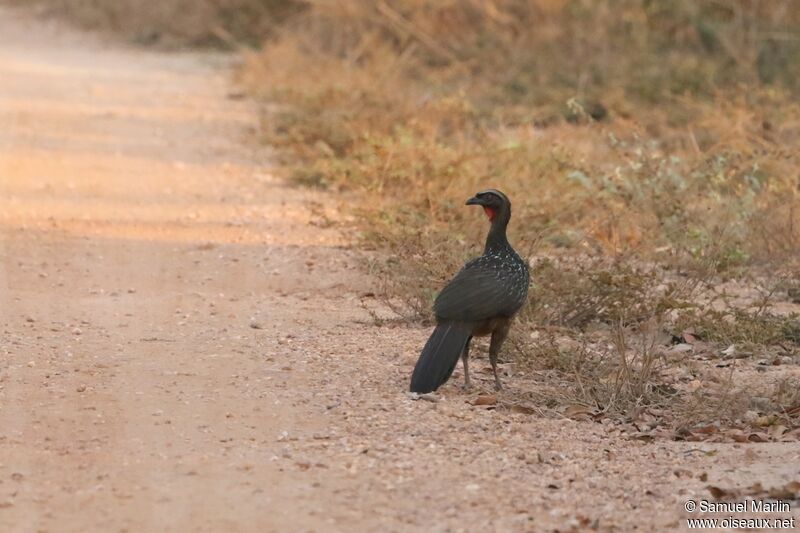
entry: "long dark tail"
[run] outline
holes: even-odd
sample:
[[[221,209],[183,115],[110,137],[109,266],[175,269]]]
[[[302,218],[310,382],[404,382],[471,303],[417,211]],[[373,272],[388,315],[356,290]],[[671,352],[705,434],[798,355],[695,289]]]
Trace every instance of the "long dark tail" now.
[[[410,392],[427,393],[436,390],[449,379],[470,336],[472,329],[470,323],[458,322],[444,322],[437,325],[424,347],[417,362],[411,377]]]

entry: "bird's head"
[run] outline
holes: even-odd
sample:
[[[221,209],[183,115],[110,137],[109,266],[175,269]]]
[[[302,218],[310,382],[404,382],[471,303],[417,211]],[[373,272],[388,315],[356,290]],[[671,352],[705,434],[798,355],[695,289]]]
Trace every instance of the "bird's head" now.
[[[488,189],[477,193],[466,201],[466,205],[478,205],[482,206],[490,222],[494,222],[495,218],[500,214],[510,216],[510,209],[511,205],[507,196],[499,190],[493,189]]]

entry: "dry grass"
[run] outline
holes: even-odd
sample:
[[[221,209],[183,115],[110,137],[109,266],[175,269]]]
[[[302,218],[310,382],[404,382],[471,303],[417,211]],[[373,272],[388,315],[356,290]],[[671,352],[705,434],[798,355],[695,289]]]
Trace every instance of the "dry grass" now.
[[[446,229],[463,227],[463,209],[453,199],[489,181],[513,193],[517,225],[524,226],[523,240],[545,235],[551,244],[573,247],[585,244],[615,254],[674,247],[681,253],[704,255],[722,237],[729,248],[717,251],[722,266],[793,250],[797,243],[797,154],[791,149],[800,131],[800,109],[792,100],[797,87],[759,82],[758,42],[736,50],[737,63],[731,64],[732,52],[702,53],[710,36],[688,27],[685,47],[661,43],[678,30],[634,1],[623,12],[648,23],[620,40],[617,16],[604,11],[571,13],[580,2],[522,2],[466,3],[404,2],[397,6],[353,1],[333,4],[319,2],[283,38],[252,61],[247,75],[254,89],[287,106],[275,116],[269,140],[294,151],[294,177],[301,183],[356,188],[374,193],[384,211],[378,218],[380,235]],[[697,62],[707,74],[684,86],[674,87],[677,71]],[[723,28],[716,38],[727,43],[749,28]],[[671,18],[690,17],[695,3],[677,4]],[[524,64],[537,79],[519,81]],[[642,80],[641,65],[660,67]],[[601,57],[589,52],[591,47],[608,48]],[[630,45],[645,42],[639,52]],[[755,57],[750,65],[740,57]]]
[[[82,29],[102,32],[141,44],[169,47],[191,46],[214,47],[231,47],[243,45],[260,45],[287,17],[301,9],[300,3],[292,0],[108,0],[2,0],[2,3],[34,9],[46,16],[53,16],[66,20]]]
[[[759,293],[765,274],[785,285],[797,279],[800,110],[798,13],[786,2],[606,2],[505,0],[455,3],[414,0],[375,3],[353,0],[345,2],[314,2],[264,51],[251,57],[241,76],[252,91],[280,107],[266,116],[266,141],[280,147],[287,173],[301,184],[357,190],[363,197],[363,243],[386,252],[386,262],[371,265],[384,277],[387,299],[411,318],[427,320],[434,293],[466,258],[477,253],[485,227],[462,203],[476,189],[492,186],[507,191],[514,202],[513,242],[534,264],[532,303],[522,312],[514,341],[518,364],[558,384],[558,392],[545,383],[531,384],[530,394],[547,389],[560,405],[578,402],[600,411],[630,417],[651,407],[676,427],[713,419],[736,423],[748,409],[747,402],[733,402],[736,374],[720,379],[714,366],[697,361],[732,344],[761,355],[782,346],[795,356],[797,318],[773,312],[772,305],[789,294],[785,288]],[[666,355],[672,344],[683,342],[683,331],[695,331],[693,358],[675,361]],[[719,292],[728,280],[741,280],[745,295],[735,300]],[[685,385],[699,381],[703,386],[689,391]]]

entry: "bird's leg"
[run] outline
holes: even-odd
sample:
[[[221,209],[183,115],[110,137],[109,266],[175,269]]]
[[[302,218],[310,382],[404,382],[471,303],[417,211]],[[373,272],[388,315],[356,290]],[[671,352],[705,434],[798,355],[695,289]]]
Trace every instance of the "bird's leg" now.
[[[493,370],[495,381],[495,389],[500,390],[503,388],[497,372],[497,357],[501,347],[507,335],[510,323],[506,323],[505,325],[501,326],[494,331],[493,331],[490,343],[489,352],[489,358]]]
[[[465,381],[464,385],[464,389],[471,389],[471,381],[469,375],[468,364],[469,350],[470,344],[472,337],[469,337],[466,343],[462,353],[462,359],[464,370]]]

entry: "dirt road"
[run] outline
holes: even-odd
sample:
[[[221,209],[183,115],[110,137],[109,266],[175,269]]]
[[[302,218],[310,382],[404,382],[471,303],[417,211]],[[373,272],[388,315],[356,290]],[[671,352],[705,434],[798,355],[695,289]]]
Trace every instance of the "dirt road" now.
[[[0,19],[0,307],[2,322],[0,405],[0,525],[1,531],[228,530],[293,525],[306,510],[308,484],[283,478],[279,437],[284,430],[315,432],[325,427],[318,410],[293,404],[304,401],[304,363],[279,352],[286,336],[299,334],[317,320],[344,321],[349,315],[337,312],[349,295],[337,287],[349,278],[350,267],[338,234],[309,224],[320,211],[314,196],[274,183],[247,143],[257,116],[247,103],[232,98],[225,58],[197,55],[160,55],[106,47],[103,43],[33,25],[2,11]],[[325,265],[327,276],[313,277],[315,260]],[[325,522],[309,515],[299,523],[314,526]]]
[[[774,485],[798,478],[798,450],[792,445],[751,446],[631,441],[608,426],[472,407],[455,383],[444,388],[440,402],[410,401],[405,394],[408,375],[427,330],[374,325],[361,302],[374,283],[359,272],[346,238],[326,222],[339,216],[332,198],[288,187],[273,179],[253,140],[257,114],[229,82],[229,59],[213,55],[153,53],[114,46],[0,13],[0,531],[211,531],[498,530],[682,528],[683,501],[708,497],[706,486]],[[489,383],[489,375],[478,360],[476,377]],[[514,396],[513,378],[505,394]]]

